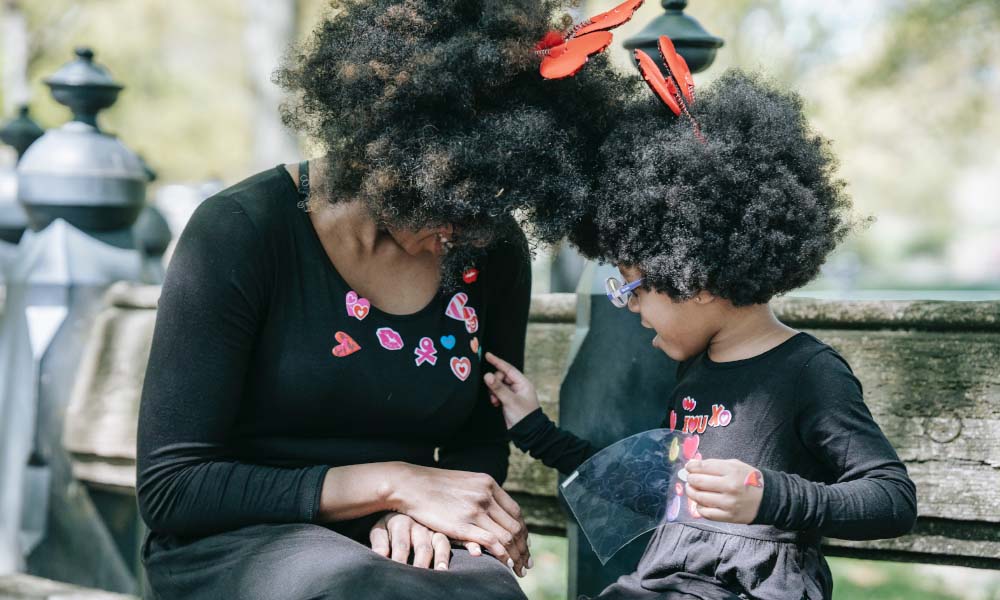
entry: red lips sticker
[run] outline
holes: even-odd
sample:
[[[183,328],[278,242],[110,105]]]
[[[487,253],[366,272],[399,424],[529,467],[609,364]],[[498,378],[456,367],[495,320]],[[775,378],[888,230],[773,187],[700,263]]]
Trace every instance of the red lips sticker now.
[[[467,284],[471,284],[477,280],[479,272],[476,268],[468,268],[463,274],[463,281]]]
[[[332,349],[332,354],[338,358],[342,358],[350,355],[360,350],[360,346],[351,336],[344,332],[338,331],[335,335],[335,339],[340,343]]]

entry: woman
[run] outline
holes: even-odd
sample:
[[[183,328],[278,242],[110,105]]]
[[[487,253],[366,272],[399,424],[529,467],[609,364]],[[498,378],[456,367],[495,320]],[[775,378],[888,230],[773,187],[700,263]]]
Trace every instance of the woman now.
[[[574,80],[542,84],[532,48],[549,24],[550,7],[536,2],[410,1],[400,4],[384,1],[347,3],[318,27],[311,41],[277,76],[297,100],[284,117],[324,146],[326,158],[262,172],[210,198],[197,210],[178,242],[162,291],[140,413],[137,499],[150,532],[142,553],[152,593],[159,598],[433,598],[455,593],[483,598],[524,598],[514,578],[532,564],[519,507],[500,487],[506,475],[508,450],[504,424],[481,380],[480,353],[490,349],[521,367],[530,288],[528,243],[512,215],[557,211],[561,202],[585,192],[579,175],[593,159],[576,150],[594,147],[614,96],[629,87],[600,61]]]

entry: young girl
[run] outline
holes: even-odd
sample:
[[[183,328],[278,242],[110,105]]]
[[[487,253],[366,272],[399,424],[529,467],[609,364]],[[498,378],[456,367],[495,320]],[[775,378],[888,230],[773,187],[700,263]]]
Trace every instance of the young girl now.
[[[698,436],[703,460],[688,461],[686,493],[703,519],[737,524],[725,533],[695,522],[660,527],[635,571],[607,588],[598,598],[725,598],[824,599],[832,596],[832,578],[819,546],[821,536],[858,540],[894,537],[908,533],[916,518],[915,488],[906,470],[865,405],[861,386],[844,359],[826,343],[778,322],[768,304],[770,298],[808,283],[848,228],[845,214],[849,205],[826,142],[808,128],[799,98],[755,77],[734,70],[724,75],[690,107],[701,133],[688,120],[635,107],[601,149],[605,168],[588,225],[575,227],[569,238],[588,256],[618,265],[625,281],[608,280],[610,300],[640,315],[643,325],[657,332],[652,344],[680,363],[676,386],[667,402],[664,426]],[[559,429],[541,412],[533,386],[517,369],[492,354],[485,355],[499,373],[484,375],[496,405],[500,405],[515,445],[567,475],[596,451],[589,443]]]

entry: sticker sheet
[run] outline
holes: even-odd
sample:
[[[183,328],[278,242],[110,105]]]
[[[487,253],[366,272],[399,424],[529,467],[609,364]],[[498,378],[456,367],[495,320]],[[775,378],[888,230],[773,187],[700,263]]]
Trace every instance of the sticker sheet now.
[[[729,528],[728,524],[706,520],[698,514],[695,505],[685,495],[686,472],[683,467],[690,459],[702,459],[698,448],[700,437],[668,429],[656,429],[634,435],[605,448],[586,461],[561,484],[561,492],[599,559],[604,564],[622,547],[640,535],[662,525],[695,521],[723,531]]]

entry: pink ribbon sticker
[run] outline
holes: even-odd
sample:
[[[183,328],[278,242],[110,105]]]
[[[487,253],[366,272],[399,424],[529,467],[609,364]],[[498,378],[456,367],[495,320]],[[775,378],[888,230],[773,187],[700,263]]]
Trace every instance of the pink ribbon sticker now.
[[[415,357],[415,363],[417,367],[425,363],[428,363],[433,366],[436,365],[437,357],[437,351],[431,338],[427,337],[422,337],[414,351]]]

